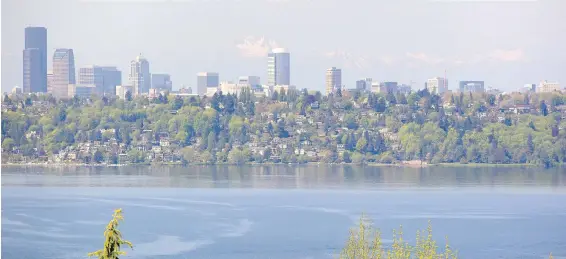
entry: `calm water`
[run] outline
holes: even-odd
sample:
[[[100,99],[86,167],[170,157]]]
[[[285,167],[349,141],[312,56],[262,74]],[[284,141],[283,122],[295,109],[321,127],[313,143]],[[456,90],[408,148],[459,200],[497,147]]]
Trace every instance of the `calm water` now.
[[[28,167],[2,167],[2,258],[85,258],[86,253],[103,247],[102,233],[114,208],[123,208],[126,220],[121,227],[125,237],[136,245],[126,258],[287,259],[314,258],[335,258],[347,238],[348,230],[363,213],[370,215],[386,242],[391,239],[392,230],[402,224],[406,239],[414,240],[415,230],[426,228],[428,219],[432,222],[434,234],[442,246],[445,235],[462,258],[544,258],[551,252],[558,258],[566,258],[566,169],[547,170],[518,168],[430,168],[426,169],[365,167],[291,166],[230,166],[88,168],[84,167],[52,168]]]

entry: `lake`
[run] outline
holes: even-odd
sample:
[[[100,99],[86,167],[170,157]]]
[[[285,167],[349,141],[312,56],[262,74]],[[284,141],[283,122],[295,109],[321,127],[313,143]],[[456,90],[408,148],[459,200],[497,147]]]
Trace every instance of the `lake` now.
[[[517,167],[436,167],[420,168],[353,166],[320,166],[271,165],[263,166],[115,167],[2,167],[2,259],[41,258],[86,258],[86,253],[102,248],[104,228],[115,208],[123,208],[125,219],[121,226],[124,237],[136,246],[123,258],[284,259],[317,259],[336,258],[348,235],[348,230],[357,223],[361,214],[366,214],[381,231],[386,244],[392,239],[392,230],[402,225],[405,238],[413,242],[417,228],[425,230],[430,219],[438,246],[444,246],[445,235],[449,238],[450,245],[458,251],[461,258],[547,258],[551,251],[556,258],[566,258],[566,170],[562,168],[548,170]]]

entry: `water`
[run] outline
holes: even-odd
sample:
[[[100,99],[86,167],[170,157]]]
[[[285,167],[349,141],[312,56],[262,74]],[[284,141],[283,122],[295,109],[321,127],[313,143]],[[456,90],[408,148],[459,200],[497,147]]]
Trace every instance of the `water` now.
[[[417,229],[424,229],[430,219],[434,235],[442,247],[446,236],[462,258],[546,258],[551,251],[556,258],[566,258],[566,173],[564,169],[543,170],[532,168],[432,168],[296,166],[265,166],[122,167],[118,168],[69,167],[65,168],[2,167],[2,258],[86,258],[86,253],[101,248],[103,243],[102,233],[114,208],[123,208],[126,220],[121,226],[124,237],[134,243],[135,249],[123,258],[290,259],[313,258],[335,258],[347,238],[348,232],[363,212],[371,217],[375,226],[379,227],[386,243],[392,239],[392,230],[402,225],[406,239],[413,240]]]

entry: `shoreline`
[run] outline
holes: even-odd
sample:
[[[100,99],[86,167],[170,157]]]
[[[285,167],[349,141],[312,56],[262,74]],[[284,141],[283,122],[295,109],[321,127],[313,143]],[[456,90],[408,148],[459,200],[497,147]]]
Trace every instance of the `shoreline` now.
[[[396,167],[413,168],[444,167],[459,167],[463,168],[486,167],[543,167],[532,164],[500,164],[478,163],[468,163],[464,164],[460,163],[449,163],[429,164],[423,161],[423,164],[407,163],[409,161],[403,161],[405,162],[388,164],[380,163],[366,163],[362,164],[346,163],[328,163],[312,162],[300,164],[298,163],[247,163],[241,164],[223,163],[207,164],[203,163],[193,164],[169,163],[160,163],[120,164],[92,164],[70,163],[2,163],[1,167],[90,167],[115,168],[129,166],[135,167],[142,166],[156,167],[165,166],[176,166],[180,167],[197,166],[268,166],[280,165],[291,166],[357,166],[380,167]],[[559,165],[556,167],[560,167],[564,165]]]

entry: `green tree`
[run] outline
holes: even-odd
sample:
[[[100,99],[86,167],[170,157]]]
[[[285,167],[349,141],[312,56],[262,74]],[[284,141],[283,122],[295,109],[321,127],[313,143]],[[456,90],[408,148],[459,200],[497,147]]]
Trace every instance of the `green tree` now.
[[[7,95],[9,94],[5,94],[4,96],[3,103],[7,105],[11,105],[13,104],[11,98]]]
[[[356,144],[356,150],[361,153],[364,153],[366,150],[367,145],[367,141],[364,137],[360,137],[362,138],[359,138]]]
[[[118,228],[119,226],[119,222],[123,220],[122,209],[115,209],[113,216],[106,228],[104,232],[104,236],[105,240],[103,248],[97,251],[89,253],[88,254],[89,257],[96,257],[100,259],[119,259],[119,257],[127,253],[120,249],[125,245],[130,246],[128,247],[133,248],[133,244],[130,242],[122,238],[122,234]]]
[[[233,149],[229,152],[228,157],[228,161],[231,163],[239,165],[243,164],[247,161],[247,157],[248,157],[244,151],[237,149]]]
[[[208,134],[207,143],[207,150],[210,152],[215,148],[216,144],[216,137],[213,131]]]
[[[180,96],[176,96],[172,103],[171,104],[171,109],[174,110],[178,110],[182,107],[184,102],[183,103],[183,99]]]
[[[351,229],[349,237],[339,256],[340,259],[409,259],[413,258],[424,259],[436,259],[440,258],[449,259],[453,259],[457,258],[457,253],[453,252],[447,241],[442,252],[433,239],[430,221],[426,232],[422,234],[417,231],[416,246],[411,246],[403,237],[403,230],[401,226],[399,230],[393,230],[393,242],[390,248],[386,248],[383,244],[381,237],[380,231],[373,228],[368,218],[362,215],[357,228]]]
[[[346,163],[350,163],[352,162],[350,154],[350,152],[346,151],[343,154],[343,161]]]
[[[11,151],[13,146],[14,146],[14,142],[13,139],[9,138],[4,138],[2,142],[2,148],[5,152],[10,151]]]
[[[544,100],[542,101],[541,101],[540,105],[540,109],[541,113],[543,116],[547,116],[548,114],[548,109],[546,104]]]
[[[131,91],[127,91],[125,95],[126,102],[127,101],[129,102],[132,101],[133,97],[132,99],[132,95]]]
[[[98,150],[94,152],[92,161],[94,161],[96,163],[100,163],[104,161],[104,156],[102,152]]]

